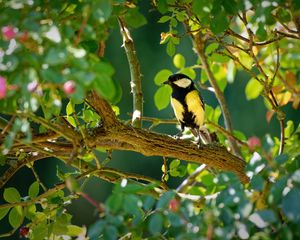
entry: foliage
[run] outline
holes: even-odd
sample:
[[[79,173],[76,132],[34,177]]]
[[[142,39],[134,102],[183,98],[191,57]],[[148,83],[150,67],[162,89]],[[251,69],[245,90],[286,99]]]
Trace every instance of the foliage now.
[[[299,67],[300,51],[300,5],[298,0],[284,1],[239,1],[213,0],[209,1],[173,0],[162,0],[152,1],[152,7],[161,15],[157,22],[168,27],[168,31],[161,33],[161,44],[166,45],[166,52],[176,70],[189,76],[199,88],[214,92],[220,104],[217,108],[206,103],[206,119],[207,129],[216,135],[220,145],[224,146],[247,162],[246,171],[250,182],[243,184],[234,173],[205,168],[198,172],[199,166],[194,163],[184,164],[179,158],[167,162],[163,153],[155,153],[164,157],[161,182],[138,174],[125,173],[118,169],[105,166],[112,158],[108,140],[100,147],[88,143],[98,132],[107,131],[105,124],[105,115],[87,100],[89,93],[93,90],[107,101],[118,116],[121,110],[117,105],[123,96],[120,82],[114,78],[116,69],[105,57],[105,44],[109,39],[112,30],[121,27],[129,31],[147,24],[147,19],[141,12],[142,1],[107,0],[63,1],[0,1],[0,24],[1,28],[0,49],[0,109],[1,149],[0,164],[2,175],[0,179],[1,196],[0,222],[8,222],[12,230],[0,233],[0,237],[11,236],[18,230],[21,237],[32,239],[63,239],[75,237],[79,239],[170,239],[231,239],[235,238],[248,239],[294,239],[299,238],[300,210],[298,202],[300,195],[300,127],[295,120],[286,118],[284,107],[289,106],[299,110],[300,96]],[[245,136],[243,132],[222,127],[222,120],[228,120],[226,114],[227,106],[222,97],[225,91],[230,91],[229,84],[234,84],[237,72],[249,74],[245,89],[238,90],[245,92],[245,98],[252,103],[258,98],[263,98],[266,109],[266,121],[270,122],[274,115],[280,126],[279,138],[268,133],[262,138]],[[34,168],[34,161],[50,156],[54,157],[75,168],[73,172],[56,171],[60,181],[52,188],[45,187]],[[72,216],[66,209],[73,200],[80,197],[84,198],[96,208],[99,219],[91,226],[78,226],[72,223]],[[113,191],[104,204],[97,202],[84,192],[85,180],[90,175],[114,183]],[[157,110],[164,110],[169,104],[171,90],[169,86],[161,84],[173,73],[172,69],[163,68],[153,77],[157,88],[153,98]],[[23,194],[20,190],[21,186],[6,186],[7,181],[23,166],[30,167],[36,179]],[[181,54],[177,50],[187,36],[191,38],[195,52],[199,60],[192,65],[188,64],[187,53]],[[171,189],[167,186],[170,178],[180,178],[184,182],[176,189]],[[145,121],[152,121],[154,126],[175,121],[143,117]],[[128,60],[131,69],[136,68],[139,59]],[[239,146],[239,153],[230,147],[231,140]],[[106,160],[99,161],[99,154],[107,153]],[[140,96],[133,91],[134,99]],[[190,132],[186,132],[184,137],[190,137]],[[126,144],[119,149],[126,150]],[[133,109],[134,113],[143,111]]]

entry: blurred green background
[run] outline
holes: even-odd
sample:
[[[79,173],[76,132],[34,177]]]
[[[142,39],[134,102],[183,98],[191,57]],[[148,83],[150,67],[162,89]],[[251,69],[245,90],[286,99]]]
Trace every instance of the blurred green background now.
[[[165,50],[166,45],[160,45],[160,33],[168,31],[168,25],[156,23],[161,15],[156,11],[151,11],[150,1],[145,1],[141,6],[141,11],[146,17],[149,23],[138,29],[131,29],[132,36],[134,40],[141,67],[141,71],[143,75],[142,83],[144,98],[144,116],[163,118],[173,118],[174,114],[170,106],[166,109],[159,111],[155,107],[153,99],[154,94],[157,88],[153,80],[156,73],[163,68],[167,68],[175,72],[176,70],[172,63],[172,59],[167,54]],[[265,117],[266,111],[262,97],[247,102],[244,91],[247,81],[251,77],[243,72],[238,72],[234,83],[228,85],[225,91],[225,95],[229,108],[233,122],[234,128],[244,133],[248,137],[255,135],[259,137],[264,137],[267,132],[274,136],[279,136],[279,125],[275,117],[268,124]],[[131,117],[127,114],[132,112],[132,96],[130,92],[130,75],[127,61],[124,49],[121,47],[122,40],[119,29],[113,29],[106,44],[105,57],[114,67],[116,71],[114,78],[121,84],[123,92],[122,100],[117,104],[121,111],[119,117],[123,120],[127,120]],[[162,172],[161,173],[162,157],[145,157],[139,154],[128,152],[113,152],[113,159],[108,165],[122,170],[142,174],[160,179]],[[95,208],[83,199],[77,199],[69,206],[69,210],[74,217],[73,223],[87,226],[95,221],[97,217]],[[57,169],[67,169],[62,163],[54,159],[44,159],[35,163],[36,169],[43,183],[49,187],[58,181],[56,174]],[[85,192],[97,201],[103,202],[110,193],[112,189],[112,185],[106,182],[93,178],[86,185]],[[8,183],[6,187],[19,185],[18,183],[23,182],[23,189],[19,189],[20,193],[26,195],[28,187],[34,180],[33,175],[29,169],[25,168],[18,172],[12,180]],[[177,49],[177,53],[181,53],[185,57],[187,66],[196,64],[197,58],[193,51],[190,39],[186,35]],[[293,110],[288,104],[284,109],[287,115],[286,119],[293,119],[296,125],[299,123],[299,111]],[[154,131],[170,134],[176,134],[178,130],[172,125],[161,125],[154,128]],[[214,107],[218,105],[213,93],[202,90],[202,94],[206,103]],[[180,179],[169,179],[169,185],[176,186],[180,181]],[[200,75],[200,70],[197,70],[197,78],[199,81]],[[150,123],[144,123],[144,127],[148,127]],[[219,124],[224,125],[221,118]],[[2,226],[2,233],[5,226]]]

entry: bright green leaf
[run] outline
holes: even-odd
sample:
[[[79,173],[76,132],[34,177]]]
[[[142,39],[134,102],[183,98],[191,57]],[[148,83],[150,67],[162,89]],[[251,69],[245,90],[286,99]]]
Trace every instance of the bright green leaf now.
[[[21,206],[17,206],[13,208],[12,208],[9,214],[9,222],[12,227],[15,228],[19,227],[22,223],[23,219],[23,208]]]
[[[16,188],[10,187],[11,188],[6,188],[4,191],[4,192],[3,196],[6,201],[10,203],[13,203],[18,202],[22,199],[21,198],[20,194]]]
[[[158,23],[164,23],[170,20],[172,18],[169,16],[163,16],[159,19]]]
[[[186,75],[192,79],[193,81],[196,77],[196,73],[193,68],[185,68],[180,71],[180,72]]]
[[[246,98],[249,100],[257,98],[259,96],[263,89],[263,87],[256,79],[252,78],[248,81],[248,82],[245,89]]]
[[[212,53],[213,52],[218,49],[219,45],[219,44],[214,42],[214,43],[209,44],[206,48],[205,50],[205,54],[208,55]]]
[[[84,227],[80,227],[75,225],[68,225],[67,228],[67,234],[70,236],[74,237],[79,236],[79,235],[84,233],[85,232],[85,228]]]
[[[0,220],[4,218],[10,209],[9,207],[5,208],[0,208]]]
[[[176,54],[173,58],[173,63],[176,68],[180,69],[184,68],[185,64],[185,60],[184,56],[180,54]]]
[[[160,87],[156,92],[154,96],[154,99],[155,105],[159,111],[167,107],[170,101],[171,91],[172,93],[171,87],[167,85]]]
[[[171,76],[173,74],[170,70],[166,69],[164,69],[160,71],[155,75],[154,80],[155,84],[159,86],[162,84],[163,84],[163,82],[167,81],[170,75]]]

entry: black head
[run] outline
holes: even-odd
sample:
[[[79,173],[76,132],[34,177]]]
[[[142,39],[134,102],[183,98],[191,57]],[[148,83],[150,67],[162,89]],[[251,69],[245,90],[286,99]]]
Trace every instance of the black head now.
[[[176,74],[174,74],[170,76],[169,76],[168,80],[163,83],[166,84],[167,84],[174,88],[181,88],[185,89],[189,88],[193,86],[193,82],[191,78],[190,79],[187,75],[180,73]]]

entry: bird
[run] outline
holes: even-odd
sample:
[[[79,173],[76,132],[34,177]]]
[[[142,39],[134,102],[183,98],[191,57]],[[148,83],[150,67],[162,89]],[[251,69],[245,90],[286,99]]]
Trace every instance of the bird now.
[[[184,74],[180,73],[177,73],[169,76],[167,81],[162,83],[169,85],[172,89],[171,100],[171,105],[177,120],[180,124],[182,130],[175,136],[181,137],[185,127],[189,128],[195,137],[199,137],[198,140],[198,144],[201,145],[201,128],[204,124],[205,114],[205,105],[200,93],[195,86],[195,85],[191,78]]]

